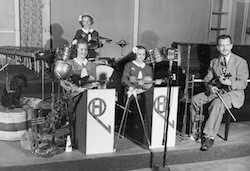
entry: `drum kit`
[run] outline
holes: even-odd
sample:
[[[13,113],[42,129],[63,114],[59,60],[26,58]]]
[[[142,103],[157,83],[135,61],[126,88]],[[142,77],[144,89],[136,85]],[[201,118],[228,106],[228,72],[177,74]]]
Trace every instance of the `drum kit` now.
[[[167,60],[167,48],[165,47],[160,47],[162,48],[157,48],[151,49],[148,51],[149,55],[147,59],[146,58],[146,63],[150,64],[151,63],[156,63],[161,62]]]
[[[122,39],[119,41],[115,43],[121,47],[121,56],[123,56],[123,48],[130,43],[127,42],[123,39]]]

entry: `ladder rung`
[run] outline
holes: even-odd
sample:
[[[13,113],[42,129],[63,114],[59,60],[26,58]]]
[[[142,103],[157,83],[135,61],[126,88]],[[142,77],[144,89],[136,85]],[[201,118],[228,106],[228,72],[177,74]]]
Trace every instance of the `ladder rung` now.
[[[211,30],[227,30],[227,28],[211,28]]]
[[[227,15],[229,13],[227,12],[212,12],[212,14],[217,15]]]

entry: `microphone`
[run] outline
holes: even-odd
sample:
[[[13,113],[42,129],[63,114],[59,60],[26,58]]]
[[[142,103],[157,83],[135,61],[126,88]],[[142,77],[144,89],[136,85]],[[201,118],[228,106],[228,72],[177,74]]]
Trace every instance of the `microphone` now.
[[[171,48],[168,48],[167,51],[167,58],[169,61],[169,70],[171,73],[172,69],[173,62],[175,55],[175,49]]]

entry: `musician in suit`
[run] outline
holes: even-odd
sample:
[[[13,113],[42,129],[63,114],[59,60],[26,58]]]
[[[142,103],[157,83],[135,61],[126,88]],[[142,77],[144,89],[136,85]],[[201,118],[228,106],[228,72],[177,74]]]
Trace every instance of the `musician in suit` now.
[[[89,47],[89,52],[87,58],[92,59],[97,59],[97,53],[95,50],[95,49],[103,46],[102,41],[100,41],[96,38],[99,36],[99,32],[92,28],[93,23],[94,25],[94,20],[90,15],[86,14],[82,15],[80,15],[78,19],[80,24],[82,28],[76,31],[76,33],[73,39],[72,43],[73,47],[77,42],[78,40],[83,39],[87,41],[90,46]]]
[[[218,57],[211,60],[209,68],[207,74],[204,79],[204,83],[207,90],[207,92],[203,92],[196,95],[191,99],[191,105],[190,110],[193,117],[198,114],[201,106],[210,102],[208,110],[209,115],[204,127],[202,141],[201,150],[204,151],[209,150],[213,146],[215,138],[219,130],[223,116],[226,111],[226,105],[230,110],[232,107],[236,108],[240,108],[244,103],[245,97],[244,90],[247,86],[247,80],[249,76],[249,73],[247,61],[241,57],[231,52],[233,46],[231,37],[228,35],[220,35],[217,39],[217,49],[220,54]],[[197,140],[197,135],[195,130],[192,134],[193,138]],[[222,102],[222,99],[225,103]]]

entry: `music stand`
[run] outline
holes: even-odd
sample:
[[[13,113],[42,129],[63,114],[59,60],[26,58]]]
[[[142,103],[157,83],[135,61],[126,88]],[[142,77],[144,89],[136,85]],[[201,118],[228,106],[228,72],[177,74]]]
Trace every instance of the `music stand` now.
[[[126,124],[127,114],[128,113],[131,100],[132,96],[134,96],[136,103],[139,114],[143,129],[148,145],[150,145],[150,141],[148,136],[147,133],[143,118],[143,117],[140,107],[139,102],[137,97],[137,93],[134,89],[131,93],[131,91],[128,91],[127,96],[127,98],[124,111],[123,113],[121,122],[119,128],[116,138],[114,145],[114,151],[116,150],[116,146],[118,141],[118,139],[120,136],[121,130],[123,126],[124,123],[124,127],[123,133],[124,135],[126,125],[125,124]],[[125,123],[124,122],[125,119]]]

